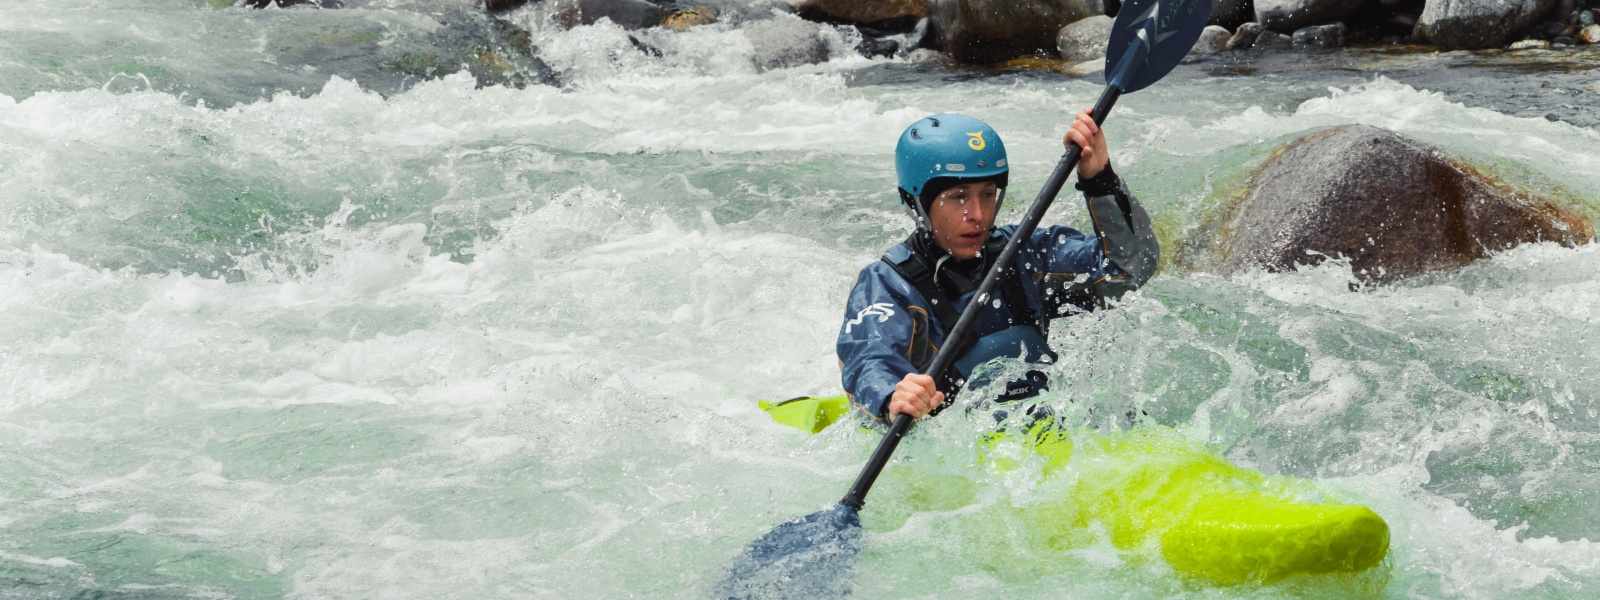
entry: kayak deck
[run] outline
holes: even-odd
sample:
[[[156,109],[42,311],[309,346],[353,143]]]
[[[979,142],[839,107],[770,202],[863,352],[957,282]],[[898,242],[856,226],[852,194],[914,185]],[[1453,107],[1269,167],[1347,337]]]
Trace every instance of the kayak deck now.
[[[1038,526],[1044,545],[1064,551],[1085,543],[1090,524],[1100,523],[1117,549],[1128,551],[1156,541],[1161,557],[1175,572],[1217,584],[1270,583],[1294,576],[1361,573],[1379,565],[1387,554],[1390,539],[1387,523],[1369,508],[1357,505],[1304,501],[1319,495],[1309,481],[1267,475],[1234,465],[1184,439],[1171,429],[1152,425],[1108,434],[1081,431],[1073,435],[1042,422],[1015,441],[1001,432],[989,436],[979,444],[986,461],[1001,469],[1010,468],[1007,459],[989,455],[999,444],[1018,443],[1044,459],[1043,471],[1047,476],[1071,464],[1073,483],[1062,499],[1023,507],[1024,518]],[[814,433],[822,430],[851,410],[844,396],[793,399],[779,404],[761,403],[777,422]]]

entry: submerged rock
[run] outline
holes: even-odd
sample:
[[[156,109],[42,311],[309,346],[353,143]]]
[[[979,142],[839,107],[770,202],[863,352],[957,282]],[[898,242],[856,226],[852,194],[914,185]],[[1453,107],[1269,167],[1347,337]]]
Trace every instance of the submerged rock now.
[[[936,33],[937,47],[958,61],[973,64],[993,64],[1017,57],[1056,48],[1057,36],[1062,27],[1087,17],[1102,14],[1102,0],[928,0],[928,10],[930,25]]]
[[[481,85],[522,86],[559,83],[554,73],[539,57],[528,30],[466,6],[417,3],[418,24],[413,27],[391,25],[373,20],[354,18],[329,19],[306,7],[280,12],[262,32],[261,50],[270,56],[270,62],[297,76],[292,87],[319,87],[332,76],[360,82],[362,87],[387,94],[408,89],[414,83],[468,70]],[[393,4],[376,0],[346,0],[337,4],[352,9]],[[257,88],[280,86],[292,89],[288,84],[263,82]],[[331,7],[334,3],[323,0],[320,6]]]
[[[902,49],[900,40],[884,37],[872,37],[864,34],[857,48],[860,54],[867,57],[892,57]]]
[[[1337,127],[1311,133],[1279,149],[1254,176],[1247,195],[1224,221],[1214,241],[1221,252],[1220,267],[1227,273],[1255,267],[1284,271],[1298,264],[1314,264],[1329,256],[1347,256],[1356,275],[1367,281],[1387,281],[1419,273],[1454,268],[1523,243],[1549,241],[1572,246],[1593,240],[1593,226],[1585,220],[1529,193],[1510,189],[1432,147],[1379,128],[1358,125]]]
[[[311,5],[320,8],[342,8],[344,3],[340,0],[244,0],[241,6],[253,8],[265,8],[269,6],[276,5],[281,8],[287,8],[299,5]]]
[[[485,7],[489,12],[494,13],[508,11],[522,6],[529,3],[529,0],[485,0]]]
[[[1415,35],[1438,46],[1451,49],[1480,49],[1501,47],[1526,32],[1552,10],[1559,0],[1428,0],[1416,26]]]

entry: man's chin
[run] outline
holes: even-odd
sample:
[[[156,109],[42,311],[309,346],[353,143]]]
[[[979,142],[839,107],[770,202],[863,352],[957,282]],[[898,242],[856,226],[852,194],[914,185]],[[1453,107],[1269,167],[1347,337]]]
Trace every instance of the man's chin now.
[[[960,248],[953,251],[950,253],[958,260],[967,260],[975,258],[979,256],[981,250],[981,246],[978,246],[970,248]]]

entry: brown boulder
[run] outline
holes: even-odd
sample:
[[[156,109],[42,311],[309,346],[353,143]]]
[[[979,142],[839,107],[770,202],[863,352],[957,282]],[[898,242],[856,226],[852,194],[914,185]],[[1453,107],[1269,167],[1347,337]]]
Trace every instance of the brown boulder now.
[[[711,7],[701,6],[695,6],[687,9],[680,10],[669,15],[663,19],[662,26],[668,29],[681,32],[693,27],[715,23],[717,16],[715,9]]]
[[[1101,0],[928,0],[929,25],[936,33],[939,47],[958,61],[971,64],[991,64],[1022,56],[1056,49],[1057,35],[1063,27],[1086,17],[1103,13]]]
[[[1223,222],[1216,239],[1224,273],[1257,267],[1275,271],[1292,269],[1296,264],[1314,264],[1329,256],[1347,257],[1356,276],[1367,281],[1388,281],[1424,272],[1451,269],[1523,243],[1552,241],[1571,246],[1593,240],[1593,226],[1583,218],[1559,208],[1552,201],[1512,189],[1429,146],[1387,130],[1357,125],[1318,130],[1282,147],[1256,172],[1246,196]]]
[[[906,19],[919,19],[927,15],[927,0],[800,0],[795,6],[796,12],[804,18],[829,22],[868,25]]]

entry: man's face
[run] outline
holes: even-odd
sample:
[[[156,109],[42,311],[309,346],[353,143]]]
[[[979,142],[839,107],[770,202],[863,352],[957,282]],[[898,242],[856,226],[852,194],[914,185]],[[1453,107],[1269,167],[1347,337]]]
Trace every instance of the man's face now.
[[[979,254],[988,238],[988,233],[995,220],[1000,191],[993,181],[985,181],[959,184],[944,191],[934,198],[929,208],[929,217],[936,242],[958,260],[974,258]]]

